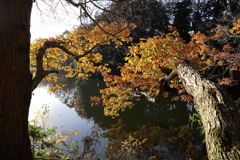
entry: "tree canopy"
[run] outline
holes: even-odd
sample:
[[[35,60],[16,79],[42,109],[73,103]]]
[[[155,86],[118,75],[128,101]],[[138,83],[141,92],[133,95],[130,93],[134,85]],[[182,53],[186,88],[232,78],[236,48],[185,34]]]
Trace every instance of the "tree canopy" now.
[[[230,96],[215,83],[222,85],[236,85],[235,72],[239,72],[239,46],[235,44],[239,40],[240,22],[228,23],[226,27],[213,30],[219,17],[227,19],[230,12],[235,14],[239,9],[237,1],[212,0],[202,4],[208,7],[200,7],[200,2],[193,5],[188,1],[174,3],[157,1],[134,1],[116,0],[104,1],[100,4],[96,1],[78,0],[80,1],[66,0],[67,5],[78,8],[80,14],[79,18],[82,23],[76,30],[70,32],[66,35],[45,39],[38,39],[30,45],[30,20],[32,4],[37,1],[27,0],[10,1],[6,0],[0,0],[0,27],[1,31],[0,48],[1,75],[0,88],[0,128],[4,131],[0,132],[0,158],[5,159],[32,159],[28,130],[28,115],[32,92],[43,79],[56,82],[58,73],[62,71],[68,72],[66,77],[88,78],[94,72],[100,71],[108,88],[101,90],[102,95],[101,99],[97,97],[91,98],[96,101],[102,100],[105,115],[118,116],[118,111],[134,105],[129,100],[135,97],[146,97],[148,101],[156,103],[163,96],[169,95],[163,90],[165,82],[173,88],[177,88],[180,96],[173,98],[190,101],[194,98],[196,109],[203,118],[203,125],[206,132],[206,141],[209,159],[222,159],[226,157],[239,159],[240,148],[238,135],[240,130],[240,116]],[[169,33],[163,33],[167,27],[163,26],[150,28],[156,23],[151,19],[146,18],[143,23],[133,24],[130,20],[125,21],[124,16],[109,22],[97,22],[91,12],[89,4],[105,12],[118,15],[116,11],[111,9],[111,2],[120,4],[127,3],[126,7],[130,6],[130,15],[134,15],[134,21],[139,22],[138,16],[151,15],[158,12],[156,7],[152,13],[150,6],[154,9],[155,4],[167,10],[167,14],[160,13],[157,17],[164,17],[164,21],[157,22],[165,25],[174,24]],[[130,42],[132,38],[128,37],[139,24],[143,24],[144,31],[143,35],[151,30],[151,37],[146,36],[130,45],[124,66],[120,67],[121,76],[111,75],[107,64],[93,65],[102,61],[101,52],[107,45],[118,48],[123,44]],[[181,16],[182,12],[186,12],[185,25],[181,25],[177,18]],[[196,31],[204,24],[209,24],[203,30],[206,35]],[[87,18],[92,21],[95,25],[83,23],[83,18]],[[61,88],[65,84],[58,84],[49,90],[55,90]],[[193,11],[197,11],[194,17],[199,17],[198,21],[193,21]],[[219,45],[218,39],[231,43]],[[59,0],[56,5],[61,4],[65,11],[65,5]],[[134,13],[134,5],[141,9]],[[171,6],[169,11],[163,7],[167,6]],[[194,31],[190,38],[187,34]],[[150,9],[145,9],[140,6],[146,6]],[[223,10],[229,7],[229,12]],[[197,9],[190,8],[195,5]],[[203,73],[207,78],[202,78]],[[56,6],[50,6],[51,10]],[[104,7],[103,3],[109,6]],[[47,1],[42,1],[48,5]]]
[[[70,77],[77,76],[77,78],[85,78],[90,77],[91,73],[100,72],[104,73],[109,71],[106,64],[104,65],[94,66],[95,63],[99,63],[102,59],[102,55],[94,50],[102,45],[109,44],[114,42],[116,49],[124,42],[128,42],[132,39],[128,37],[129,33],[129,26],[134,28],[134,24],[130,25],[113,23],[109,24],[102,22],[98,24],[102,29],[97,26],[90,29],[90,31],[83,29],[79,28],[76,30],[68,33],[67,37],[59,36],[54,38],[44,39],[38,39],[34,41],[31,45],[30,50],[31,48],[30,57],[31,61],[30,68],[33,72],[33,83],[32,92],[44,77],[47,80],[57,82],[57,77],[56,75],[45,77],[51,73],[59,73],[60,70],[65,71],[68,73],[65,77]],[[69,57],[73,57],[75,61],[79,61],[79,63],[71,64],[73,63],[67,64],[65,62]],[[55,90],[61,88],[62,84],[58,84],[49,90]]]
[[[159,101],[162,95],[167,97],[168,93],[164,91],[163,86],[164,81],[167,80],[170,82],[164,82],[169,84],[171,88],[175,88],[178,90],[179,96],[173,98],[173,100],[177,100],[180,98],[185,101],[192,101],[192,96],[185,94],[185,90],[183,84],[178,82],[179,80],[175,73],[176,71],[176,67],[182,62],[190,62],[196,65],[198,70],[204,75],[208,76],[212,76],[211,79],[216,81],[221,85],[234,85],[238,82],[234,80],[233,73],[235,71],[239,71],[239,67],[238,54],[234,48],[226,44],[221,51],[208,44],[209,41],[218,39],[216,38],[222,34],[218,30],[214,36],[207,36],[200,33],[193,34],[190,42],[186,43],[180,38],[178,33],[171,25],[169,29],[174,31],[168,34],[161,34],[152,38],[144,39],[140,42],[130,47],[128,56],[124,58],[127,62],[121,69],[121,76],[112,76],[104,73],[104,79],[108,87],[101,91],[104,105],[105,105],[105,115],[111,115],[118,116],[117,111],[133,105],[129,100],[134,97],[136,97],[137,92],[142,93],[137,96],[145,96],[150,101],[155,103]],[[239,33],[238,29],[239,23],[234,23],[234,27],[230,31],[233,36]],[[164,76],[170,73],[174,75],[173,79],[165,79]],[[219,67],[221,68],[219,75],[214,74],[212,71]]]
[[[59,73],[59,71],[63,71],[67,72],[66,77],[89,78],[94,72],[101,72],[101,73],[108,88],[101,90],[103,105],[105,106],[104,115],[118,116],[118,111],[123,110],[127,107],[131,108],[134,105],[129,101],[135,97],[144,96],[150,101],[155,103],[159,101],[162,96],[166,96],[169,94],[163,90],[164,83],[168,83],[170,87],[178,90],[179,96],[173,97],[173,100],[193,101],[192,96],[186,93],[183,84],[179,82],[176,72],[176,67],[182,62],[188,62],[196,65],[199,71],[221,85],[228,85],[232,86],[237,84],[237,80],[234,79],[233,72],[239,70],[238,52],[235,48],[229,45],[224,45],[222,49],[215,48],[211,43],[218,40],[224,33],[219,29],[214,30],[214,34],[207,36],[199,32],[191,34],[191,40],[187,43],[180,37],[182,34],[178,32],[176,28],[169,26],[169,33],[161,33],[156,36],[148,38],[140,38],[140,43],[135,43],[130,46],[128,55],[124,58],[126,62],[124,66],[120,67],[121,75],[111,75],[107,64],[95,66],[95,64],[101,62],[102,58],[100,46],[111,45],[117,48],[127,41],[128,44],[132,40],[129,36],[131,30],[137,26],[134,24],[126,24],[114,22],[111,23],[101,22],[97,25],[88,29],[80,28],[68,33],[67,36],[58,36],[54,38],[44,39],[37,39],[31,45],[31,50],[30,55],[31,63],[30,67],[34,76],[33,81],[37,81],[31,90],[34,90],[39,82],[44,78],[47,80],[57,82],[57,74],[46,76],[51,73]],[[240,21],[233,23],[233,27],[229,32],[229,37],[238,37],[239,32]],[[58,84],[49,90],[59,89],[65,84]],[[72,57],[75,59],[73,63],[66,64],[66,60]],[[171,79],[166,79],[164,75],[172,73]],[[100,101],[100,98],[92,97],[92,101]],[[218,70],[218,74],[214,73]]]

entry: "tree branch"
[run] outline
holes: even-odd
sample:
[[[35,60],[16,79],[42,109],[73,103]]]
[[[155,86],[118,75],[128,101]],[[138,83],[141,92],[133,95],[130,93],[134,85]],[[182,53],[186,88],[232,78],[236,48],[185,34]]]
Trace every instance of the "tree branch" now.
[[[114,37],[116,37],[116,35],[120,33],[126,29],[127,28],[129,27],[126,27],[116,33],[113,34],[107,31],[100,26],[95,20],[88,12],[85,6],[84,7],[82,3],[76,3],[71,0],[66,0],[67,2],[78,8],[80,6],[88,17],[95,23],[93,24],[96,24],[99,28],[100,29],[105,33]]]
[[[59,73],[59,71],[50,70],[48,71],[43,70],[43,71],[36,73],[36,75],[33,79],[32,81],[32,85],[31,92],[32,92],[36,89],[38,85],[44,77],[45,77],[49,74],[54,73]]]
[[[113,14],[120,18],[122,18],[120,15],[115,12],[111,11],[112,10],[108,10],[99,6],[100,5],[95,4],[94,1],[90,0],[89,2],[91,2],[94,6],[103,11],[107,12],[111,14]]]
[[[35,89],[44,77],[45,77],[49,74],[54,73],[59,73],[59,71],[53,70],[44,70],[43,65],[43,57],[46,52],[47,49],[50,48],[58,48],[62,50],[66,53],[74,58],[78,61],[79,61],[79,59],[87,55],[88,54],[90,54],[93,50],[99,46],[99,44],[97,44],[94,46],[89,50],[84,52],[84,54],[80,55],[75,54],[69,51],[69,50],[60,44],[63,44],[58,42],[52,41],[46,41],[43,46],[38,51],[36,59],[37,63],[37,67],[36,74],[32,81],[32,86],[31,91],[35,90]]]
[[[158,84],[158,88],[159,90],[156,96],[155,97],[151,97],[150,95],[145,92],[138,91],[140,90],[137,87],[136,92],[136,93],[132,95],[139,98],[140,98],[144,96],[148,99],[147,100],[153,103],[157,103],[161,98],[163,93],[164,93],[164,83],[162,82],[168,81],[177,76],[177,73],[174,69],[168,76],[167,74],[163,75],[160,79],[159,77]]]

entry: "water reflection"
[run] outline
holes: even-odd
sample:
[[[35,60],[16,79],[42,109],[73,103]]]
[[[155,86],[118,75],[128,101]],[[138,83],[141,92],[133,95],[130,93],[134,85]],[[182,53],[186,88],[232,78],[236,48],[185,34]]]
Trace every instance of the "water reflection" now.
[[[138,130],[129,132],[124,129],[125,124],[122,124],[122,120],[118,120],[118,124],[112,125],[110,129],[101,135],[108,138],[108,143],[106,146],[107,150],[104,157],[111,159],[121,159],[126,156],[131,158],[129,159],[187,159],[185,158],[194,159],[204,159],[205,152],[202,152],[195,144],[192,138],[192,128],[188,125],[175,128],[168,130],[158,126],[148,127],[144,125]]]
[[[114,119],[104,116],[103,110],[103,106],[100,104],[91,107],[90,96],[100,96],[99,89],[103,89],[105,86],[103,81],[94,79],[90,79],[86,81],[78,81],[75,85],[75,79],[68,79],[64,82],[60,82],[68,84],[62,90],[54,92],[55,96],[72,111],[74,110],[81,119],[85,119],[86,124],[83,124],[83,121],[80,122],[77,118],[73,119],[73,114],[67,114],[64,120],[76,128],[84,128],[86,135],[87,128],[91,129],[90,125],[98,124],[100,128],[104,131],[103,137],[108,138],[109,142],[105,139],[101,138],[102,144],[102,151],[106,151],[103,148],[108,142],[108,145],[105,156],[110,158],[119,152],[116,151],[121,151],[122,141],[129,140],[129,134],[133,136],[141,142],[147,137],[147,141],[138,149],[135,152],[139,153],[140,158],[155,156],[158,160],[167,157],[173,159],[179,156],[183,157],[188,155],[195,154],[201,156],[205,153],[198,153],[197,149],[201,149],[205,146],[201,144],[202,140],[197,130],[190,130],[188,124],[190,124],[189,115],[194,112],[193,106],[194,105],[179,101],[171,101],[172,96],[177,94],[171,91],[168,98],[164,98],[157,104],[148,103],[145,99],[138,100],[134,100],[135,106],[131,109],[127,109]],[[110,149],[109,146],[115,146],[116,152]],[[67,111],[61,109],[59,112],[66,113]],[[191,152],[186,152],[189,147],[192,149]],[[104,154],[99,154],[100,158],[104,158]],[[180,128],[180,126],[186,126],[184,127]],[[88,126],[86,128],[82,126]]]
[[[108,117],[104,116],[103,110],[103,106],[100,104],[95,106],[91,106],[90,97],[93,96],[100,95],[98,88],[98,85],[100,89],[105,87],[103,81],[92,79],[87,81],[82,85],[77,85],[76,89],[77,88],[79,95],[78,101],[81,101],[81,107],[86,114],[88,119],[93,119],[95,123],[99,123],[102,128],[109,128],[111,124],[116,124],[118,119],[122,119],[123,123],[127,125],[125,128],[129,131],[133,131],[137,129],[143,125],[150,126],[159,126],[167,129],[189,124],[189,114],[192,114],[193,110],[192,108],[193,106],[184,102],[178,101],[171,101],[172,96],[177,94],[173,92],[171,92],[168,98],[162,98],[161,102],[157,104],[148,103],[144,98],[139,101],[134,100],[135,106],[131,109],[127,109],[123,112],[120,111],[120,116],[115,119]],[[82,113],[78,113],[80,117]]]

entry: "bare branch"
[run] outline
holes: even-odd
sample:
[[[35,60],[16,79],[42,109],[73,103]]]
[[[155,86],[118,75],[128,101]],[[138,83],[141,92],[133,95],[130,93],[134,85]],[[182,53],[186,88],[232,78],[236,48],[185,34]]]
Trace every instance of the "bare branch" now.
[[[126,29],[127,28],[129,27],[126,27],[118,32],[113,34],[113,33],[108,32],[99,25],[95,20],[88,12],[85,6],[81,3],[76,3],[71,0],[66,0],[67,2],[78,8],[80,6],[88,17],[96,24],[99,28],[100,29],[105,33],[114,37],[116,37],[116,35],[120,33]]]
[[[104,8],[100,7],[100,5],[95,4],[94,1],[90,0],[90,1],[94,6],[103,11],[107,12],[111,14],[113,14],[120,18],[121,18],[123,17],[115,12],[113,12],[110,10],[108,10]]]
[[[99,138],[100,132],[101,130],[96,125],[92,127],[90,131],[91,131],[90,135],[88,134],[84,137],[83,137],[82,141],[84,145],[83,148],[82,153],[73,159],[76,160],[80,158],[82,159],[84,156],[88,154],[90,157],[90,159],[93,159],[94,154],[95,156],[96,151],[95,151],[97,144],[100,144]]]

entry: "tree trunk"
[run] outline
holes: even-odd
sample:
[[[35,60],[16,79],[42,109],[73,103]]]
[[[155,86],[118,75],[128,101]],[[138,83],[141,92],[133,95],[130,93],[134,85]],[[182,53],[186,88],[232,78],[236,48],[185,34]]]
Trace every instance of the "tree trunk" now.
[[[187,92],[194,97],[194,106],[197,112],[201,115],[205,132],[206,148],[207,146],[208,157],[210,160],[217,159],[215,160],[223,159],[240,160],[240,115],[234,102],[230,95],[223,89],[215,83],[205,79],[201,77],[197,70],[192,65],[185,63],[181,63],[177,68],[178,75],[180,79],[183,83]]]
[[[32,0],[0,0],[0,130],[0,160],[6,160],[21,159],[28,160],[32,159],[32,154],[30,148],[30,142],[28,132],[28,115],[31,96],[31,83],[32,79],[29,67],[30,34],[30,17],[32,4]]]

